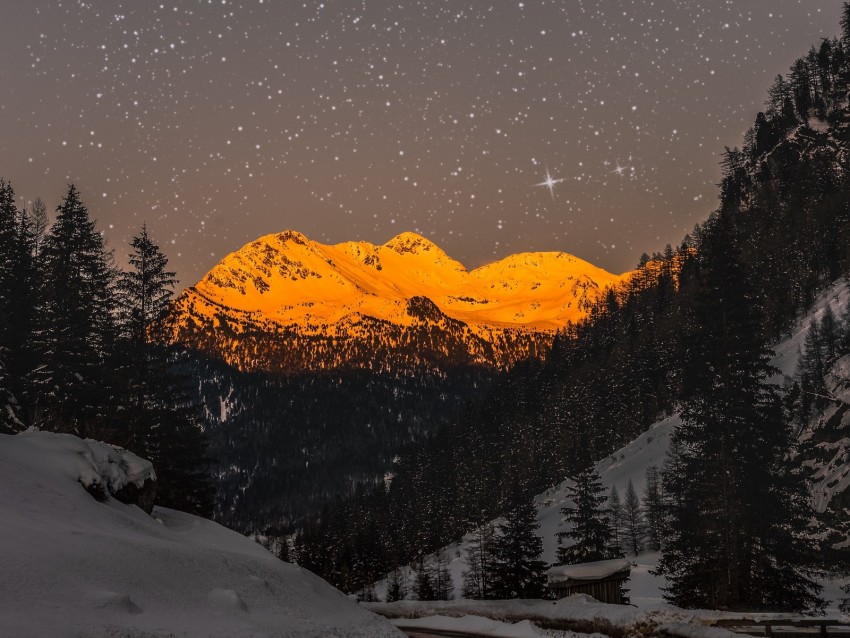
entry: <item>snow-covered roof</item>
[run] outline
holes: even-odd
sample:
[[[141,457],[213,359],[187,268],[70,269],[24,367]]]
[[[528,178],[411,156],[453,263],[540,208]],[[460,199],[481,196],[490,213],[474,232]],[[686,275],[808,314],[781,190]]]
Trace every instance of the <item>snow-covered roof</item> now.
[[[560,583],[571,581],[591,581],[602,580],[620,572],[629,572],[632,564],[626,559],[613,559],[609,560],[551,567],[547,573],[549,584]]]

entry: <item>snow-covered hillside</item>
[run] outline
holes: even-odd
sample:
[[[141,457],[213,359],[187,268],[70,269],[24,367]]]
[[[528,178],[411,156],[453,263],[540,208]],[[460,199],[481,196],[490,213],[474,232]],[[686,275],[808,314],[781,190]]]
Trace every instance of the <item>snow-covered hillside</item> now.
[[[613,454],[599,461],[595,467],[608,491],[615,486],[622,495],[631,480],[639,495],[644,493],[646,469],[651,466],[662,467],[670,444],[670,437],[680,420],[678,415],[674,414],[654,424],[645,432]],[[773,348],[775,353],[772,363],[779,371],[772,381],[782,385],[791,381],[797,369],[803,351],[806,336],[812,323],[820,320],[828,305],[838,317],[850,301],[850,288],[845,281],[841,280],[822,293],[808,313],[797,322],[787,337]],[[558,545],[556,533],[565,529],[561,508],[570,503],[569,495],[573,482],[568,479],[555,488],[537,496],[539,535],[543,540],[544,549],[542,559],[548,563],[556,562]],[[662,602],[661,591],[664,580],[649,573],[656,563],[658,556],[655,552],[628,557],[636,564],[629,583],[631,602],[642,607],[650,607]],[[466,568],[465,558],[470,537],[466,536],[463,541],[445,548],[444,552],[448,557],[455,587],[455,596],[459,597],[462,590],[463,572]],[[824,596],[833,601],[839,598],[838,585],[833,582],[826,582]],[[376,594],[380,597],[384,596],[385,582],[376,585]]]
[[[392,636],[402,635],[385,621],[363,609],[313,574],[277,559],[259,545],[208,520],[172,510],[155,508],[152,515],[111,498],[99,503],[81,485],[138,482],[150,476],[150,465],[135,456],[117,453],[107,446],[68,435],[29,432],[14,436],[0,436],[0,636],[17,638],[55,636],[210,636],[235,637],[286,636]]]

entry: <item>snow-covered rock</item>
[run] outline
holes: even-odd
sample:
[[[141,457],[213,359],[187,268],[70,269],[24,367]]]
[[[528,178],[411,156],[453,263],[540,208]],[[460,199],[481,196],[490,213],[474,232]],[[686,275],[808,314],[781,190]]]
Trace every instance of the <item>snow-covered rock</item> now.
[[[208,520],[164,508],[154,508],[152,517],[136,507],[110,499],[99,503],[83,487],[102,484],[111,492],[154,476],[150,463],[110,446],[69,436],[30,431],[16,436],[0,434],[0,637],[82,636],[219,636],[223,637],[298,636],[399,636],[399,632],[385,621],[364,610],[315,575],[280,560],[255,543]]]

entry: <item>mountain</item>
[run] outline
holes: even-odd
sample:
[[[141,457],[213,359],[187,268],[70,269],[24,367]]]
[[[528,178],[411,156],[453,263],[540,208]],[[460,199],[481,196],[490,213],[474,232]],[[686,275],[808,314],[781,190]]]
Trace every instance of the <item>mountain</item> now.
[[[225,258],[176,300],[169,322],[169,338],[241,369],[292,373],[343,368],[372,370],[438,368],[460,365],[508,366],[523,358],[541,355],[550,344],[555,331],[584,317],[605,289],[625,280],[563,252],[521,253],[470,271],[428,239],[406,231],[380,246],[358,241],[325,246],[291,230],[254,240]]]
[[[117,479],[134,479],[125,475],[127,454],[116,457],[110,446],[66,434],[29,431],[16,436],[0,435],[0,499],[3,503],[3,524],[0,528],[0,567],[4,576],[0,583],[0,635],[21,638],[47,636],[247,637],[252,636],[402,636],[394,627],[363,609],[310,572],[280,560],[258,544],[211,521],[171,509],[156,507],[151,515],[102,493],[96,500],[91,493],[92,482],[113,487]],[[130,454],[133,468],[151,476],[150,464]]]

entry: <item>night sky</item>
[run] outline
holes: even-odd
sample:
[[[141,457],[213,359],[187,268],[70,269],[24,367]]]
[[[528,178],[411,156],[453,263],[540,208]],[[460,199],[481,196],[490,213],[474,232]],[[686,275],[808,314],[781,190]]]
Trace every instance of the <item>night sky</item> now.
[[[75,181],[121,262],[129,238],[144,221],[168,254],[184,285],[192,284],[222,256],[259,236],[292,227],[323,243],[360,239],[380,244],[404,229],[421,232],[471,268],[520,250],[565,250],[615,272],[630,269],[642,254],[676,242],[717,205],[718,158],[725,145],[736,145],[760,108],[772,79],[823,37],[837,36],[841,0],[641,0],[314,2],[279,0],[76,1],[10,0],[0,10],[0,176],[11,180],[23,204],[39,194],[53,210],[68,182]]]

